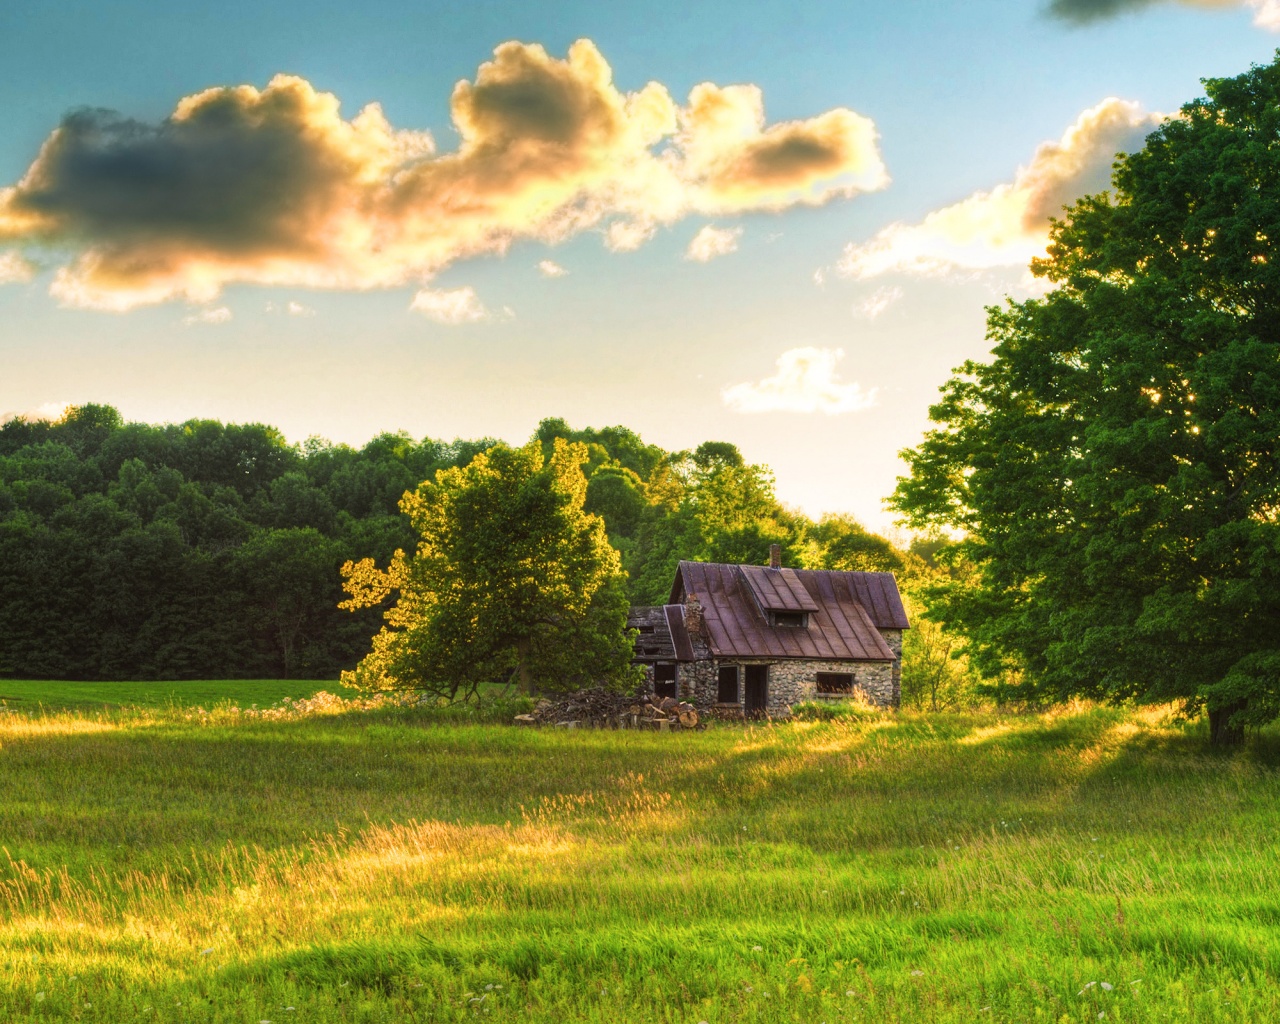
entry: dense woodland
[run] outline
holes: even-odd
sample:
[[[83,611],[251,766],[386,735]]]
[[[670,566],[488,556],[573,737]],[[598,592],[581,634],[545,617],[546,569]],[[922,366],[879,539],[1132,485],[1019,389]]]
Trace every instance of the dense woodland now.
[[[315,439],[292,445],[274,427],[199,420],[160,426],[125,422],[112,407],[88,405],[73,409],[59,422],[13,420],[0,427],[0,677],[92,679],[331,677],[361,660],[383,620],[380,607],[341,611],[343,562],[368,558],[385,565],[397,549],[412,550],[417,537],[399,506],[403,495],[441,469],[466,465],[493,440],[417,441],[402,433],[378,435],[360,450]],[[843,516],[815,523],[779,504],[768,469],[746,463],[734,445],[712,441],[685,452],[667,452],[622,427],[574,430],[561,419],[547,419],[534,434],[549,455],[557,437],[588,445],[586,511],[600,514],[626,571],[630,601],[663,602],[679,558],[765,563],[770,543],[781,543],[787,564],[813,567],[903,570],[907,563],[924,564]]]

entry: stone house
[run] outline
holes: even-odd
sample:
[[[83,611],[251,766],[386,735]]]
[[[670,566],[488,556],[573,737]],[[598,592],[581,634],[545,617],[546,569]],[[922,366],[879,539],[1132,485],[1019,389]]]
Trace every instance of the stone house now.
[[[785,716],[793,703],[810,700],[843,700],[860,694],[868,701],[886,707],[899,706],[902,632],[910,626],[892,573],[793,569],[780,566],[779,550],[775,544],[769,567],[680,561],[666,606],[631,608],[628,625],[637,630],[635,661],[644,667],[646,694],[657,697],[671,696],[731,712]]]

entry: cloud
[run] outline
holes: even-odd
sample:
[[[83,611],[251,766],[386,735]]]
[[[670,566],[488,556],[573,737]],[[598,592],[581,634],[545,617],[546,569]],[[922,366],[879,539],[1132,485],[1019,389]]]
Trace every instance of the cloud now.
[[[11,411],[0,413],[0,424],[7,423],[16,419],[30,423],[41,421],[57,422],[63,419],[67,412],[73,407],[73,403],[65,401],[44,403],[33,410],[23,411]]]
[[[1065,20],[1081,24],[1112,18],[1126,13],[1165,3],[1177,2],[1181,5],[1209,9],[1237,8],[1244,7],[1254,11],[1254,25],[1273,31],[1280,31],[1280,0],[1051,0],[1048,9],[1051,14]]]
[[[707,262],[713,259],[736,251],[743,231],[741,227],[729,229],[722,229],[709,224],[700,229],[690,242],[685,253],[685,258],[692,261]]]
[[[232,311],[225,306],[202,310],[182,318],[182,324],[187,327],[201,324],[212,325],[219,325],[230,321],[233,317]]]
[[[549,259],[543,259],[537,264],[537,268],[544,277],[553,278],[565,276],[569,273],[565,268],[554,261]]]
[[[455,325],[485,321],[492,317],[470,285],[454,289],[435,289],[425,288],[417,291],[409,308],[441,324]]]
[[[7,252],[0,252],[0,283],[23,282],[29,281],[35,275],[36,267],[17,252],[11,251]]]
[[[656,234],[657,226],[653,220],[641,218],[633,220],[616,220],[608,224],[605,230],[605,245],[611,252],[629,252],[640,248]]]
[[[903,289],[896,287],[880,287],[873,294],[854,306],[854,315],[870,320],[873,320],[883,313],[892,305],[902,298],[904,294]]]
[[[997,267],[1024,266],[1034,257],[1043,255],[1048,241],[1049,219],[1079,197],[1107,187],[1116,152],[1135,150],[1161,120],[1160,115],[1144,113],[1137,103],[1110,98],[1083,112],[1058,141],[1042,143],[1027,166],[1019,168],[1012,182],[1001,184],[986,192],[976,192],[960,202],[930,213],[918,224],[893,223],[865,243],[847,245],[837,268],[843,275],[861,280],[888,273],[941,274],[981,271]]]
[[[843,357],[843,350],[811,347],[802,347],[787,351],[777,359],[777,373],[756,383],[742,383],[725,388],[721,393],[724,404],[738,413],[754,413],[779,411],[803,413],[823,412],[828,415],[859,411],[874,405],[876,391],[864,392],[858,383],[846,383],[838,379],[837,364]]]
[[[752,85],[698,85],[681,107],[658,82],[626,94],[614,86],[610,67],[590,40],[580,40],[559,60],[537,45],[504,42],[471,80],[458,82],[451,97],[451,118],[459,138],[456,150],[439,153],[429,133],[395,129],[376,103],[345,120],[337,97],[296,76],[278,75],[265,87],[216,87],[184,98],[161,123],[144,123],[102,110],[79,110],[66,116],[17,185],[0,189],[0,241],[76,253],[55,275],[51,292],[66,304],[116,310],[178,298],[209,303],[230,282],[323,288],[378,288],[421,282],[459,259],[503,253],[521,238],[553,243],[598,226],[612,250],[632,249],[681,217],[816,205],[887,184],[873,121],[841,107],[807,119],[767,125],[761,91]]]

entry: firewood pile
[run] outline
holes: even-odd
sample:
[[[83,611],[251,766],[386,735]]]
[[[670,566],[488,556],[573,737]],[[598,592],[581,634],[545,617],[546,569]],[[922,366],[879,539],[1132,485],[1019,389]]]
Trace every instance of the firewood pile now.
[[[624,729],[647,729],[659,731],[680,731],[706,728],[695,706],[670,697],[654,699],[614,693],[600,688],[580,692],[555,700],[540,700],[531,714],[515,716],[515,724],[528,727],[546,726],[564,728]]]

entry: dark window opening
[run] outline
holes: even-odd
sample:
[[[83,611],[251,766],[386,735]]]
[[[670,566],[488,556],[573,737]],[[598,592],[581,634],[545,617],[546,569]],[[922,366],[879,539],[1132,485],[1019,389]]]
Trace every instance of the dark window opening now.
[[[675,698],[677,694],[676,675],[676,665],[671,663],[659,663],[654,665],[654,692],[656,697],[670,697]]]
[[[748,665],[745,670],[744,703],[744,711],[749,714],[766,711],[768,701],[768,665]]]
[[[719,703],[725,703],[736,704],[740,702],[739,689],[738,668],[733,665],[719,668],[717,699]]]
[[[790,611],[773,611],[772,616],[772,624],[777,627],[807,628],[807,613]]]
[[[644,625],[636,627],[640,635],[652,634],[656,631],[653,626],[642,626]]]
[[[854,675],[850,673],[830,673],[818,672],[817,677],[817,692],[831,694],[852,694],[854,687]]]

